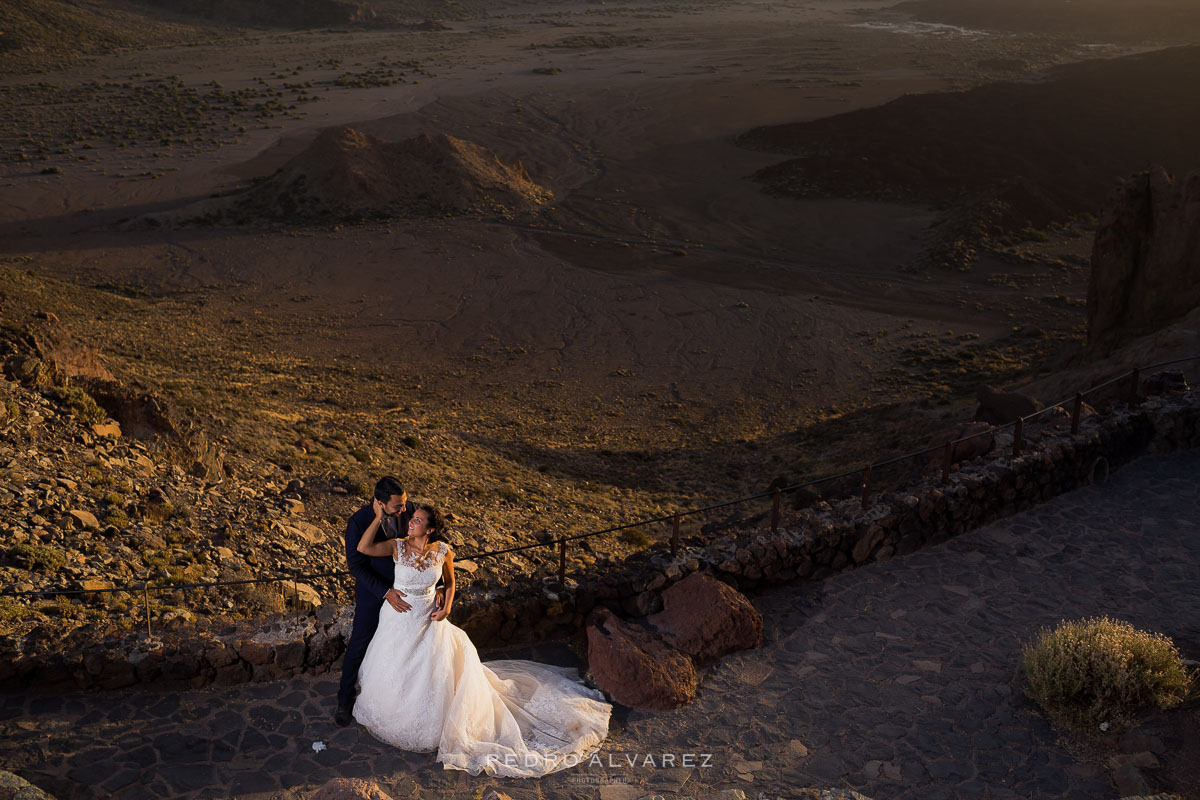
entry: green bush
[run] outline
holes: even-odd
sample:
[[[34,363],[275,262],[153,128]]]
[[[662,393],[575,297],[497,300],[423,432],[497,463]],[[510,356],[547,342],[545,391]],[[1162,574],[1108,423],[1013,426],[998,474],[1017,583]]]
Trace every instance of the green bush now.
[[[98,406],[94,398],[84,390],[74,386],[54,387],[48,393],[53,400],[58,403],[80,420],[87,423],[95,423],[103,421],[106,417],[106,413]]]
[[[29,607],[18,603],[7,598],[0,598],[0,622],[7,622],[28,617],[36,613]]]
[[[25,543],[17,545],[9,550],[9,557],[29,571],[55,572],[62,568],[66,562],[64,555],[57,550],[38,544]]]
[[[649,544],[652,540],[650,536],[640,529],[636,528],[631,528],[619,532],[619,539],[626,544],[637,547],[644,547]]]
[[[1063,623],[1053,630],[1045,629],[1023,652],[1029,686],[1027,695],[1040,705],[1053,723],[1090,730],[1122,727],[1132,722],[1139,711],[1152,708],[1168,708],[1181,702],[1187,695],[1193,680],[1172,641],[1163,635],[1138,630],[1128,623],[1103,617]]]
[[[148,504],[141,517],[146,521],[160,524],[165,522],[173,517],[175,513],[175,507],[169,502]]]

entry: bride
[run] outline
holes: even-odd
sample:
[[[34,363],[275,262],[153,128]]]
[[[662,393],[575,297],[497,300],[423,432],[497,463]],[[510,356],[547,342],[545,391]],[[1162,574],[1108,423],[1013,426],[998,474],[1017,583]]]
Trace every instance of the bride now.
[[[378,628],[368,647],[359,675],[361,688],[353,716],[380,740],[409,751],[437,751],[437,758],[445,767],[499,776],[536,777],[576,765],[592,755],[607,734],[611,706],[579,681],[576,671],[528,661],[507,660],[482,663],[466,632],[446,621],[455,595],[453,553],[442,537],[444,522],[434,506],[418,505],[411,518],[407,537],[375,543],[385,511],[382,502],[374,500],[375,518],[358,543],[358,551],[369,556],[391,556],[395,562],[395,588],[404,594],[412,609],[400,613],[386,603],[381,608]],[[435,586],[440,576],[445,584],[443,607],[435,606]]]

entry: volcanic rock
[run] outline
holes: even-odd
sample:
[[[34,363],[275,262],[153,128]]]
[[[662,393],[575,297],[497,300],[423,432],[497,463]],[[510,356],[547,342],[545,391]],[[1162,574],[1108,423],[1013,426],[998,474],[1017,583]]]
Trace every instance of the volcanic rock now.
[[[1006,392],[987,385],[981,385],[977,390],[977,398],[980,404],[975,413],[975,420],[997,425],[1004,425],[1043,409],[1043,404],[1028,395],[1016,392]]]
[[[90,531],[98,531],[100,527],[98,520],[92,513],[84,510],[75,509],[68,511],[68,515],[76,521],[83,528]]]
[[[650,617],[649,621],[671,645],[700,662],[717,658],[729,652],[757,647],[762,640],[762,617],[745,596],[705,572],[696,572],[663,591],[663,611]]]
[[[1088,348],[1097,356],[1107,355],[1126,340],[1152,333],[1200,306],[1200,170],[1177,182],[1159,166],[1148,171],[1122,181],[1110,199],[1094,239],[1087,306],[1088,324]]]
[[[606,608],[600,607],[592,613],[587,629],[589,669],[593,682],[617,702],[631,707],[649,709],[669,709],[683,705],[694,699],[697,687],[696,672],[689,657],[662,642],[651,632],[622,621]]]
[[[1184,373],[1178,370],[1160,372],[1145,378],[1141,384],[1141,394],[1148,396],[1159,396],[1172,392],[1186,391],[1189,387]]]

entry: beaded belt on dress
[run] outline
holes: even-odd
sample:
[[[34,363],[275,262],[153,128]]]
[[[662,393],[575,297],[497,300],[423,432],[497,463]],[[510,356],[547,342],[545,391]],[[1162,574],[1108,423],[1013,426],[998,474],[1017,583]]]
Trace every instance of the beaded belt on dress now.
[[[435,593],[435,586],[423,587],[409,587],[396,585],[398,586],[392,587],[408,596],[412,596],[431,595]]]

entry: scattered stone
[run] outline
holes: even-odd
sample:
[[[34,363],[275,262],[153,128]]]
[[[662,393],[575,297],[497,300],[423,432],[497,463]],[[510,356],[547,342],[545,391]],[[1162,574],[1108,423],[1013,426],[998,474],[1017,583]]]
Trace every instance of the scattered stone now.
[[[1140,388],[1142,394],[1146,396],[1159,396],[1169,393],[1187,391],[1189,387],[1183,372],[1178,370],[1160,372],[1143,379]]]
[[[801,759],[805,758],[809,755],[809,751],[806,745],[799,740],[793,739],[788,742],[787,747],[787,751],[790,758],[795,759]]]
[[[318,608],[322,605],[322,599],[318,591],[310,585],[305,583],[295,583],[296,595],[296,601],[299,608],[303,610],[314,610]]]
[[[325,532],[317,526],[300,520],[296,520],[282,526],[282,535],[289,537],[294,541],[299,541],[311,545],[319,544],[327,540]],[[303,504],[297,500],[293,502],[300,503],[300,511],[290,513],[303,513]]]
[[[100,525],[96,517],[90,512],[76,509],[68,511],[68,515],[72,518],[77,521],[80,526],[89,531],[99,531]]]
[[[121,437],[121,429],[120,424],[114,421],[108,421],[108,422],[92,424],[91,429],[96,436],[115,438]]]

